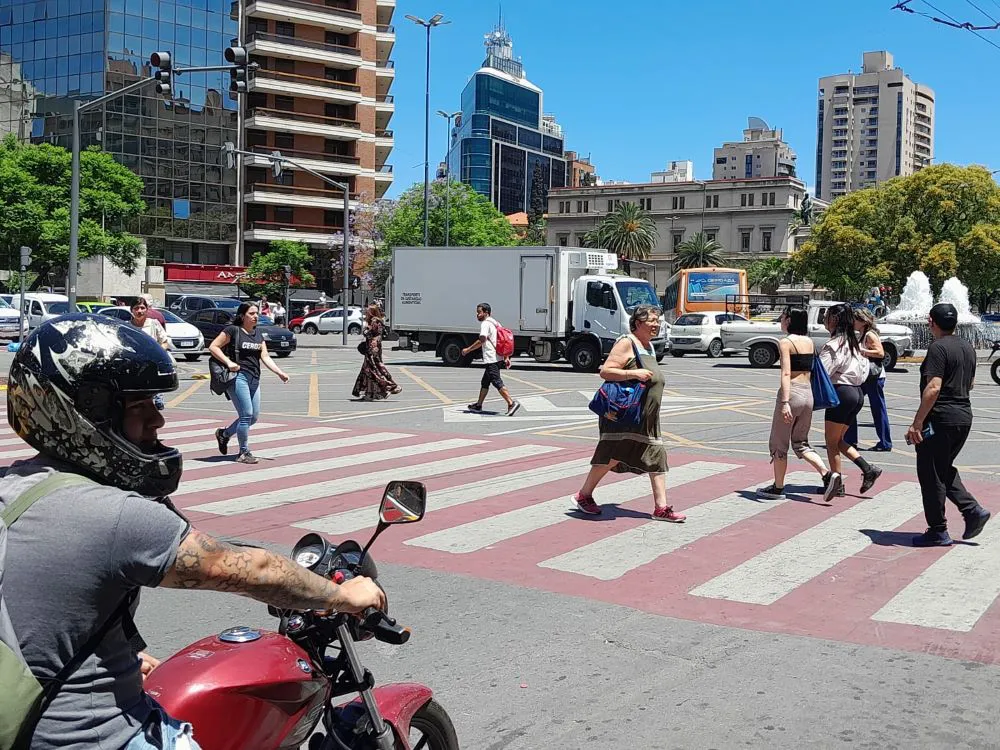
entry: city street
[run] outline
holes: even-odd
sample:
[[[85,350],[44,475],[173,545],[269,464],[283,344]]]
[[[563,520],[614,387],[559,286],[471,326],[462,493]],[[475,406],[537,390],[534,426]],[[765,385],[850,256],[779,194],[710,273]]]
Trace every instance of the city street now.
[[[207,362],[178,364],[182,385],[169,399],[164,441],[184,449],[186,474],[174,501],[200,529],[285,551],[308,531],[365,541],[375,523],[381,489],[390,478],[422,480],[428,487],[427,515],[420,524],[391,528],[373,547],[393,615],[415,632],[403,648],[367,641],[359,650],[378,682],[414,680],[428,684],[455,720],[462,746],[479,750],[560,748],[903,747],[997,747],[991,696],[1000,688],[1000,520],[974,542],[931,551],[911,548],[909,537],[925,529],[911,451],[902,438],[918,402],[918,364],[902,363],[886,385],[895,450],[864,455],[887,470],[868,497],[857,496],[860,474],[852,465],[846,469],[848,497],[825,504],[805,463],[791,461],[787,501],[760,501],[752,491],[770,482],[767,441],[779,371],[750,369],[744,358],[667,357],[663,428],[670,450],[669,496],[688,519],[683,526],[652,522],[648,479],[612,475],[595,493],[604,515],[585,518],[570,506],[597,439],[595,419],[586,407],[599,378],[520,357],[504,376],[523,409],[509,419],[494,392],[483,415],[465,410],[478,392],[480,368],[445,368],[428,354],[386,351],[386,362],[404,391],[384,403],[364,403],[350,397],[361,356],[328,337],[299,336],[300,350],[279,363],[293,378],[287,386],[265,373],[260,421],[250,435],[258,466],[240,466],[218,456],[212,430],[233,419],[233,407],[208,389]],[[151,651],[162,658],[197,638],[240,624],[274,627],[264,606],[229,595],[164,590],[144,592],[138,623]],[[969,487],[994,512],[1000,474],[995,445],[1000,429],[1000,390],[982,367],[974,394],[975,432],[960,461]],[[7,430],[0,447],[5,462],[33,454]],[[860,425],[862,446],[876,441],[867,410]],[[822,420],[818,413],[811,440],[822,451]],[[961,535],[961,519],[950,509],[954,537]]]

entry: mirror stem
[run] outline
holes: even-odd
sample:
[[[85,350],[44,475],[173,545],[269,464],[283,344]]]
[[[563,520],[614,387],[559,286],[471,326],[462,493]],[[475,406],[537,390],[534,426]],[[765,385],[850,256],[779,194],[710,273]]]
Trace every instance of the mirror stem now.
[[[362,550],[359,560],[359,565],[363,563],[369,549],[375,541],[388,526],[388,525],[380,520],[380,521],[373,534]]]

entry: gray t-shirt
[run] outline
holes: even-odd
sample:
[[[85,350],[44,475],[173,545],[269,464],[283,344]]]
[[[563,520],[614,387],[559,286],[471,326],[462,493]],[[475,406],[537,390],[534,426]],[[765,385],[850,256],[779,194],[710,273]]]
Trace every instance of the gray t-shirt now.
[[[157,586],[176,559],[177,549],[190,524],[166,503],[97,483],[55,490],[36,502],[9,530],[4,576],[4,597],[22,652],[33,673],[41,677],[53,677],[82,645],[108,619],[130,591],[140,586]],[[68,680],[38,724],[31,749],[121,750],[139,730],[152,705],[143,691],[137,656],[120,626],[115,626],[97,649]],[[12,465],[0,480],[0,510],[53,470],[73,471],[69,467],[41,456]]]

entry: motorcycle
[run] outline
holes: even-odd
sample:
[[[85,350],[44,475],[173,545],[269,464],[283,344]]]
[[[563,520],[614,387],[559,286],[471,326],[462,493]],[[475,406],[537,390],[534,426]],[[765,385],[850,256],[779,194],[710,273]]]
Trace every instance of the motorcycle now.
[[[991,376],[995,383],[1000,385],[1000,358],[993,362],[991,368]],[[992,342],[992,349],[988,361],[992,361],[994,356],[1000,351],[1000,340]]]
[[[373,675],[360,662],[355,643],[372,638],[395,646],[407,643],[411,633],[384,612],[371,608],[357,616],[328,612],[267,609],[280,620],[276,633],[242,626],[197,641],[161,663],[146,679],[145,690],[173,717],[193,724],[195,741],[205,750],[282,750],[296,748],[308,740],[308,750],[459,750],[457,735],[447,712],[434,700],[431,689],[419,684],[395,684],[376,687]],[[420,483],[393,481],[385,487],[375,532],[364,548],[351,539],[334,545],[317,534],[307,534],[296,543],[291,556],[298,564],[339,583],[356,576],[366,576],[377,582],[377,568],[367,550],[389,525],[418,522],[424,515],[427,489]],[[359,697],[340,705],[333,699],[354,693]],[[322,721],[323,731],[314,732]]]

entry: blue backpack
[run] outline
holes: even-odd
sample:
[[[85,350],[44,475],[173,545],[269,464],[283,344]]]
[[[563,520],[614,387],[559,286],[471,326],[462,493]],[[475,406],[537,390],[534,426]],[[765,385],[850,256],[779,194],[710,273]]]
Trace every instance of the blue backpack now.
[[[607,381],[598,389],[589,405],[590,410],[606,420],[625,425],[638,425],[641,419],[643,399],[647,390],[647,384],[637,380],[614,382]],[[636,363],[640,364],[640,356],[634,341],[630,338],[635,356]]]

